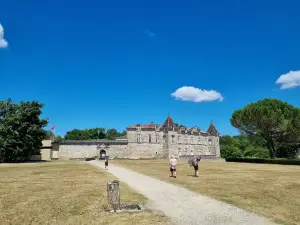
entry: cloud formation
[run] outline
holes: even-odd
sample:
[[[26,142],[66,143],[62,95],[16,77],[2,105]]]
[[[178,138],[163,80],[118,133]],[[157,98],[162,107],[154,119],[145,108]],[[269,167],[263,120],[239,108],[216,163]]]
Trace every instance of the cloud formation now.
[[[0,23],[0,48],[6,48],[8,46],[8,42],[4,39],[4,29],[2,25]]]
[[[150,37],[154,37],[157,35],[155,33],[150,31],[151,30],[146,30],[144,31],[147,36]]]
[[[216,100],[223,101],[223,99],[222,95],[218,92],[214,90],[208,90],[202,89],[204,90],[195,87],[189,86],[184,86],[179,88],[173,93],[170,95],[173,97],[177,100],[188,101],[195,102],[200,103],[198,102],[210,101],[214,101]]]
[[[298,86],[300,86],[300,70],[296,71],[291,71],[287,73],[282,75],[277,79],[276,84],[277,84],[281,85],[280,89],[287,89],[294,88]]]

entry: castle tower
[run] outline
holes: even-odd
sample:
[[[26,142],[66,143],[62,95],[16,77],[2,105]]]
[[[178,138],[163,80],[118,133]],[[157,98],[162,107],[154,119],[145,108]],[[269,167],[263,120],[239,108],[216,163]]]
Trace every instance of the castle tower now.
[[[164,143],[163,144],[164,152],[164,156],[165,158],[169,158],[172,156],[170,155],[175,155],[176,158],[178,154],[177,149],[176,136],[176,132],[174,131],[175,125],[174,121],[173,120],[170,115],[169,113],[168,116],[165,121],[162,127],[163,129],[163,139]]]
[[[219,138],[219,133],[213,123],[212,121],[207,131],[208,135],[208,146],[209,152],[210,152],[216,155],[217,158],[220,157],[220,153]]]

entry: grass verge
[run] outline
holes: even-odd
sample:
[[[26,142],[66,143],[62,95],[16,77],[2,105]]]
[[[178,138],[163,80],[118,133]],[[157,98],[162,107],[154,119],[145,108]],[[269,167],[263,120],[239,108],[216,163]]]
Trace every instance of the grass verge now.
[[[169,178],[169,162],[166,160],[116,160],[111,162],[113,163],[156,178],[185,187],[194,191],[237,206],[260,215],[271,218],[282,223],[291,225],[300,224],[300,166],[260,164],[232,163],[228,163],[220,160],[202,160],[199,165],[199,178],[193,177],[193,168],[189,168],[186,161],[178,161],[177,172],[177,179]]]
[[[116,214],[105,212],[102,208],[107,205],[106,182],[116,179],[105,171],[82,162],[70,161],[56,161],[58,162],[40,163],[12,164],[4,164],[0,165],[0,218],[1,224],[90,224],[108,224],[112,225],[117,224],[168,224],[169,220],[164,216],[158,213],[146,211],[135,213],[120,213]],[[148,200],[143,196],[135,192],[126,185],[121,184],[121,202],[126,203],[144,203]]]

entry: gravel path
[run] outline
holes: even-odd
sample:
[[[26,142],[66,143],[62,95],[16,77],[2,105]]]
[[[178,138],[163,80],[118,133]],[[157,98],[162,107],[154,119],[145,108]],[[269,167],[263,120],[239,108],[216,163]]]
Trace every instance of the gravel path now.
[[[167,216],[170,217],[175,224],[193,225],[197,224],[210,225],[240,225],[244,224],[255,225],[269,225],[274,224],[269,220],[225,203],[221,202],[177,186],[127,169],[114,165],[110,162],[108,171],[120,180],[128,185],[138,192],[142,194],[150,200],[148,208],[161,211]],[[89,161],[90,164],[104,168],[104,162],[98,161]]]

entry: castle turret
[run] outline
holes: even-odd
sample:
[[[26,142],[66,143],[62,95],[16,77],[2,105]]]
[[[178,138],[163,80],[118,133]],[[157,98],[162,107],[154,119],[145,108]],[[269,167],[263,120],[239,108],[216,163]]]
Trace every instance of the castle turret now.
[[[174,122],[169,113],[168,116],[165,121],[163,125],[163,128],[167,130],[172,130],[174,126],[175,123]]]
[[[211,136],[219,136],[219,133],[214,125],[212,121],[211,122],[211,123],[207,131],[207,133]]]
[[[170,155],[175,155],[175,157],[178,157],[177,142],[176,143],[177,134],[174,130],[176,124],[174,122],[169,113],[168,116],[165,121],[162,127],[163,129],[164,144],[163,145],[165,156],[166,158],[172,156]]]
[[[209,152],[213,153],[217,156],[215,157],[220,157],[220,153],[219,138],[219,133],[213,123],[212,121],[207,131],[208,135],[208,146]]]

